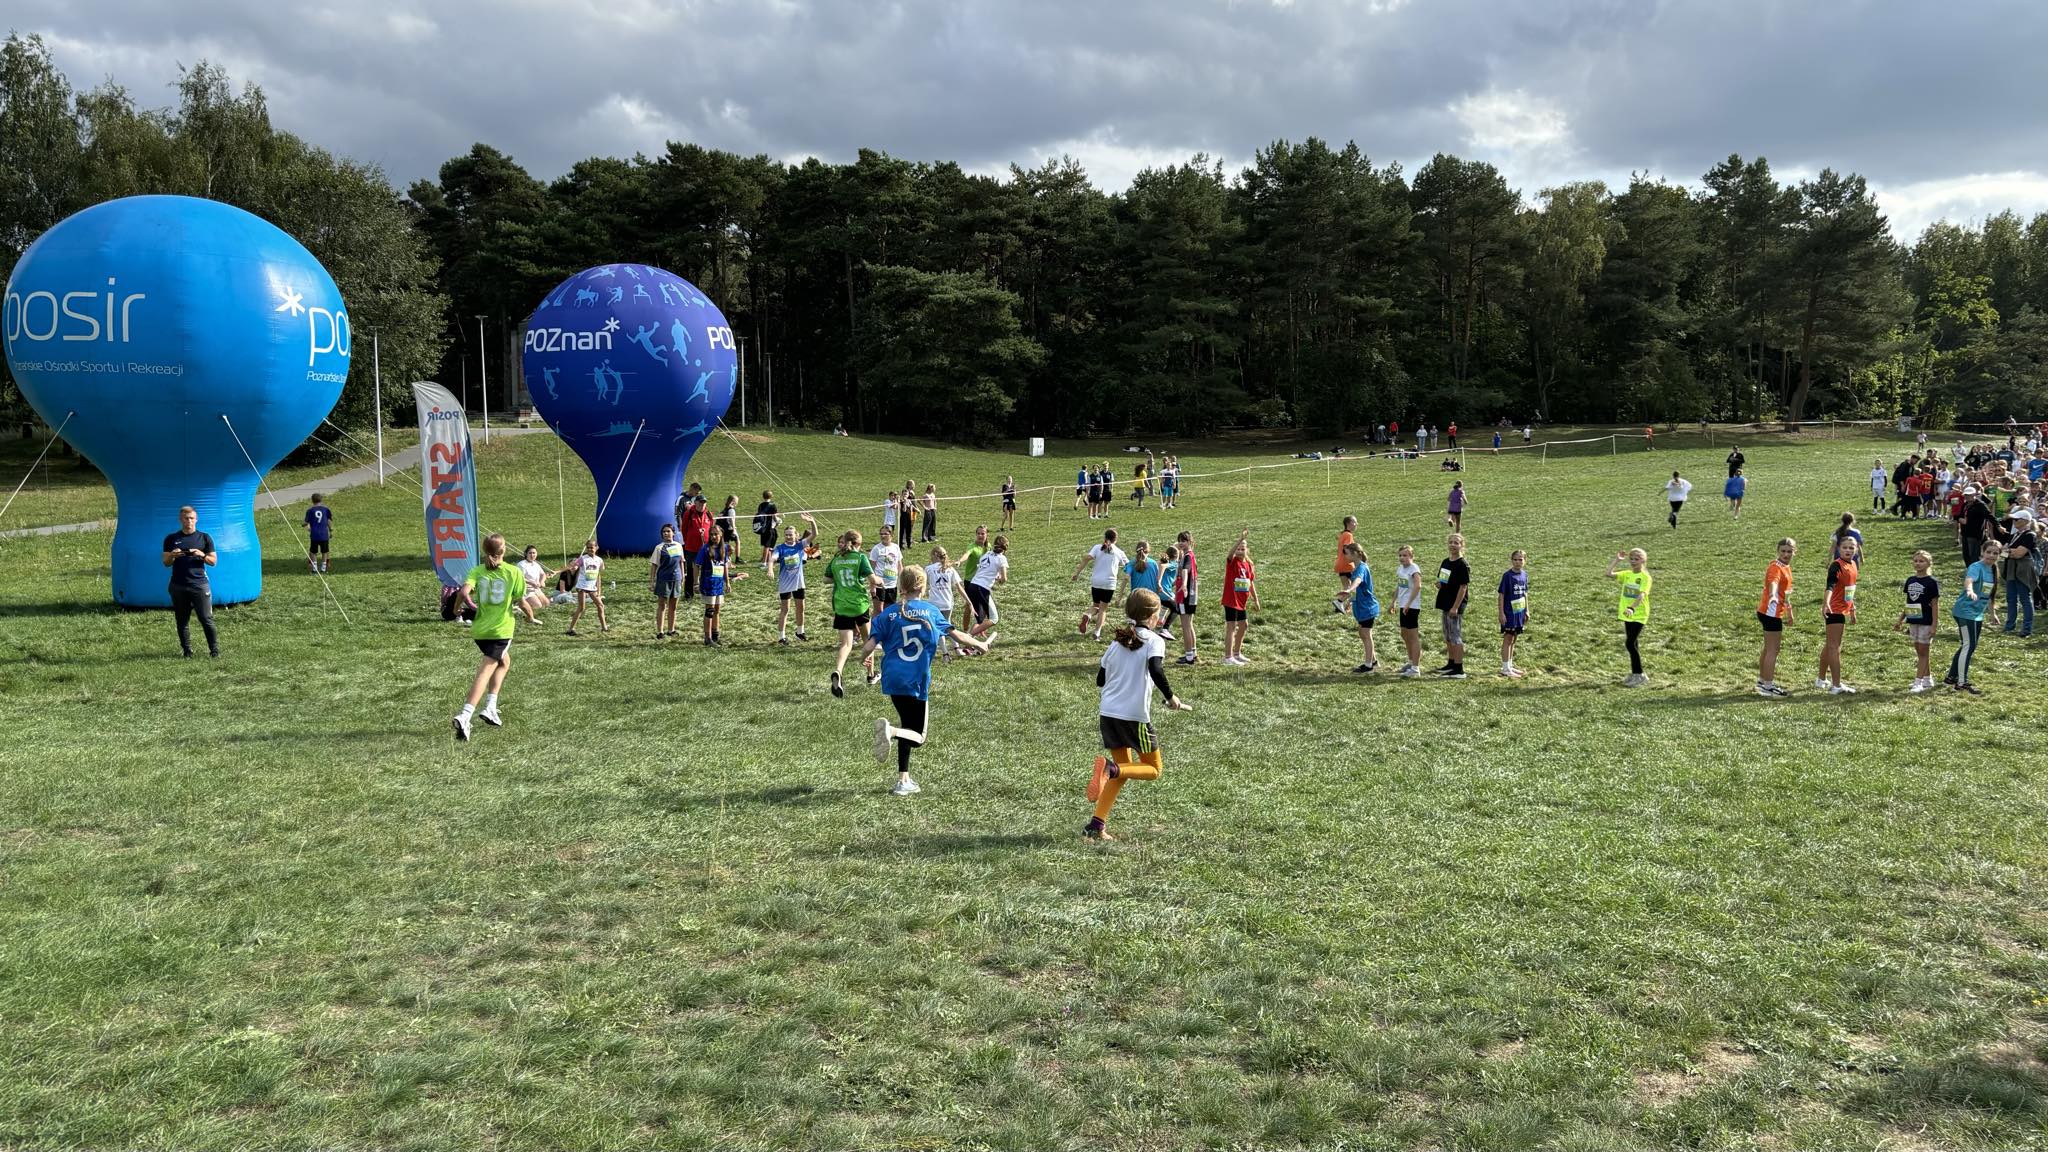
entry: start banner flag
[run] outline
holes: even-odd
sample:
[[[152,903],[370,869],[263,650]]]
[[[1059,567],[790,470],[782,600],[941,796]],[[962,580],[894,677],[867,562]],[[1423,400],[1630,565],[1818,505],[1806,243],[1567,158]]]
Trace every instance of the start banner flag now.
[[[413,383],[421,439],[423,508],[430,558],[443,587],[458,587],[480,556],[474,460],[465,414],[459,402],[445,389],[431,382]]]

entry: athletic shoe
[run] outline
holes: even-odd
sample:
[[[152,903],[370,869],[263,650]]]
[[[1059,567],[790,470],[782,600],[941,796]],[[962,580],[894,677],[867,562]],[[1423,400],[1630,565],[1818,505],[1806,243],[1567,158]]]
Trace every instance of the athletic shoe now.
[[[1648,685],[1648,680],[1645,675],[1637,673],[1632,673],[1621,682],[1624,687],[1642,687]]]
[[[1462,680],[1467,679],[1467,674],[1461,666],[1451,671],[1443,674],[1443,679]]]
[[[866,681],[869,686],[873,686],[878,684],[881,678],[879,672],[869,672],[866,677]]]
[[[1084,614],[1077,624],[1079,634],[1086,636],[1088,632],[1087,615]]]
[[[1344,602],[1341,598],[1332,600],[1333,610],[1334,613],[1342,613],[1345,607]]]
[[[1790,692],[1773,681],[1759,686],[1759,694],[1773,698],[1786,698],[1790,696]]]
[[[1521,679],[1525,674],[1522,670],[1511,665],[1503,668],[1502,675],[1514,679]]]
[[[1942,684],[1952,687],[1956,686],[1956,680],[1955,675],[1952,671],[1945,674],[1942,680]]]
[[[877,718],[876,722],[873,749],[877,762],[886,763],[890,758],[892,743],[889,724],[886,718]]]
[[[565,635],[573,637],[578,635],[578,632],[573,628],[566,630]]]
[[[1097,756],[1094,761],[1090,779],[1086,788],[1086,799],[1092,803],[1098,801],[1105,782],[1108,778],[1107,770],[1109,763],[1106,757]]]
[[[1924,679],[1915,679],[1909,687],[1908,692],[1914,694],[1924,693],[1933,687],[1931,678]]]
[[[471,736],[471,725],[468,717],[457,715],[452,720],[456,739],[460,742],[468,742]]]
[[[1855,694],[1857,690],[1845,683],[1837,683],[1831,690],[1831,694]]]
[[[805,631],[800,630],[795,633],[796,638],[799,642],[803,642],[807,641],[807,635]]]
[[[921,789],[914,780],[906,776],[899,779],[895,786],[891,790],[891,794],[897,796],[907,796],[919,793]]]
[[[777,644],[781,646],[787,646],[791,643],[787,635],[778,637]]]
[[[1447,662],[1447,663],[1431,673],[1432,675],[1441,676],[1449,674],[1455,666]]]
[[[1967,693],[1973,695],[1981,695],[1981,691],[1973,685],[1966,682],[1961,682],[1954,685],[1955,691]]]
[[[476,715],[486,723],[494,727],[503,727],[503,722],[495,707],[480,710]]]
[[[840,673],[836,672],[831,675],[830,688],[832,695],[837,698],[843,698],[845,694]]]
[[[1398,674],[1401,678],[1418,678],[1423,675],[1422,670],[1416,665],[1410,664],[1403,667]]]
[[[1097,819],[1091,818],[1083,832],[1084,838],[1104,842],[1112,842],[1116,839],[1107,832],[1102,822]]]
[[[1176,663],[1190,665],[1196,663],[1196,655],[1192,652],[1185,652],[1177,659]]]
[[[1824,678],[1817,678],[1815,682],[1815,687],[1820,690],[1825,691],[1830,691],[1833,687],[1831,683]]]
[[[1361,663],[1353,669],[1354,673],[1363,674],[1368,674],[1374,672],[1377,666],[1376,662]]]

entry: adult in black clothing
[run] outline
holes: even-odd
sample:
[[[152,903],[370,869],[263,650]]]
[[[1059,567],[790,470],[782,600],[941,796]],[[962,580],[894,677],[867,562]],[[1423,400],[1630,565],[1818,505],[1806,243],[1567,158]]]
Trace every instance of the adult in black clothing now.
[[[765,569],[774,550],[779,529],[779,510],[772,497],[772,491],[764,490],[751,523],[752,528],[762,548],[761,563]]]
[[[177,635],[184,657],[193,656],[189,631],[190,616],[197,613],[211,656],[219,656],[218,640],[211,609],[210,581],[206,569],[217,563],[216,547],[210,535],[197,531],[196,510],[189,505],[179,509],[180,530],[165,537],[162,548],[164,566],[170,569],[169,595],[175,615]]]
[[[1892,482],[1895,495],[1891,511],[1894,516],[1904,516],[1907,507],[1906,490],[1906,480],[1918,469],[1919,457],[1915,455],[1897,465],[1892,472]]]
[[[1992,508],[1986,496],[1972,485],[1965,489],[1965,503],[1960,528],[1960,543],[1965,566],[1977,562],[1983,541],[1995,522]]]
[[[1728,470],[1728,476],[1732,478],[1740,471],[1744,464],[1746,458],[1739,448],[1732,448],[1727,458]]]

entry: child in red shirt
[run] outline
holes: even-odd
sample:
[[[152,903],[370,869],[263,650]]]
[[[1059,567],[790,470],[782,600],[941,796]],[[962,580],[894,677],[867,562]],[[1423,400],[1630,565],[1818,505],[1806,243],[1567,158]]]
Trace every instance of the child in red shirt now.
[[[1225,622],[1225,655],[1222,662],[1228,665],[1243,666],[1250,662],[1241,654],[1242,643],[1248,624],[1248,609],[1261,607],[1255,584],[1255,570],[1248,552],[1247,529],[1233,546],[1226,561],[1224,589],[1222,599]]]

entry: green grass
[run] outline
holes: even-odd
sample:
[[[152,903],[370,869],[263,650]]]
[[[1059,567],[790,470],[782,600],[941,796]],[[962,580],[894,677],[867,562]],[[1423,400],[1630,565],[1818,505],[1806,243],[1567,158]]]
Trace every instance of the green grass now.
[[[1357,642],[1328,606],[1337,518],[1355,511],[1384,588],[1399,541],[1440,557],[1446,477],[1382,460],[1191,481],[1180,513],[1123,512],[1126,541],[1195,528],[1214,589],[1228,538],[1251,525],[1264,586],[1243,669],[1172,670],[1194,713],[1159,717],[1166,777],[1126,788],[1108,847],[1082,842],[1098,648],[1075,637],[1074,561],[1097,533],[1063,493],[1025,498],[997,656],[940,669],[921,797],[891,799],[866,734],[886,703],[864,687],[832,700],[826,644],[779,650],[760,578],[740,585],[720,651],[655,642],[635,562],[622,562],[611,637],[563,638],[561,609],[522,633],[504,705],[509,725],[458,747],[446,727],[475,662],[471,644],[432,614],[415,497],[400,486],[340,494],[334,590],[355,621],[346,626],[267,515],[265,598],[221,613],[225,658],[179,661],[165,616],[108,610],[106,534],[0,542],[0,797],[0,1146],[370,1148],[2021,1148],[2045,1142],[2048,792],[2038,770],[2042,643],[1986,634],[1979,699],[1906,696],[1911,649],[1889,630],[1911,547],[1933,547],[1948,586],[1959,575],[1942,528],[1871,523],[1864,615],[1845,653],[1857,698],[1754,698],[1755,596],[1773,541],[1790,532],[1806,544],[1782,681],[1811,685],[1826,530],[1867,499],[1867,461],[1884,441],[1755,441],[1750,505],[1739,523],[1720,511],[1721,448],[1471,459],[1466,530],[1484,589],[1521,546],[1534,574],[1526,681],[1407,682],[1351,676]],[[784,506],[859,504],[910,476],[955,493],[1066,480],[1084,446],[1056,444],[1048,461],[910,444],[779,434],[748,445],[796,494],[719,441],[698,472],[715,496],[773,485]],[[558,551],[557,444],[539,435],[492,445],[480,464],[486,524]],[[1657,578],[1648,691],[1628,691],[1606,560],[1628,545],[1647,546]],[[1681,531],[1664,527],[1660,482],[1676,466],[1700,485]],[[1191,473],[1275,460],[1273,450],[1184,445]],[[569,457],[569,535],[588,527],[596,493]],[[956,553],[994,503],[943,512]],[[1475,618],[1471,668],[1491,672],[1497,636]],[[1202,619],[1212,660],[1221,625],[1212,603]]]

